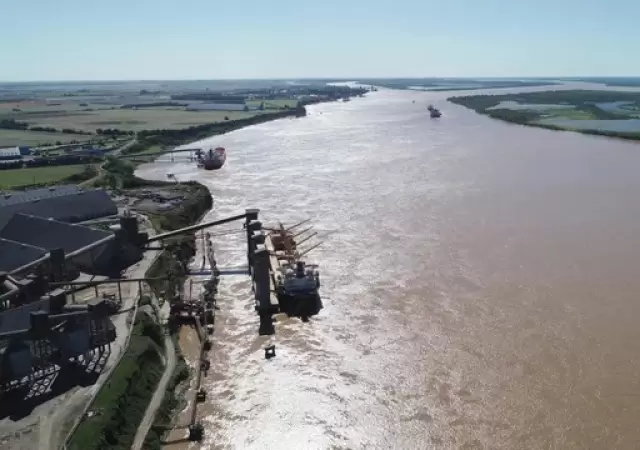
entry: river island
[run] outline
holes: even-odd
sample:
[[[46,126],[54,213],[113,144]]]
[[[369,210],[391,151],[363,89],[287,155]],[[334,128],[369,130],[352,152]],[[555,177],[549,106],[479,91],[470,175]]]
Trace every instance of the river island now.
[[[536,92],[495,95],[458,96],[447,98],[450,102],[464,106],[489,117],[512,123],[555,130],[572,131],[588,134],[634,140],[640,140],[640,92],[634,92],[595,90],[556,90]]]

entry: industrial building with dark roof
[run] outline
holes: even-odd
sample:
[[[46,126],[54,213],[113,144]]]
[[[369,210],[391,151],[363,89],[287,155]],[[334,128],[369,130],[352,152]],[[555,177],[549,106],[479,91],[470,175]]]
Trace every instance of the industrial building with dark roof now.
[[[0,208],[20,203],[24,203],[32,201],[79,193],[82,190],[76,185],[62,185],[53,187],[45,188],[33,189],[22,191],[12,191],[0,192]]]
[[[120,269],[139,260],[142,252],[127,240],[126,232],[118,229],[115,233],[100,230],[77,224],[81,222],[118,214],[117,206],[104,189],[84,191],[77,186],[69,185],[21,192],[17,191],[0,193],[0,271],[11,272],[43,258],[48,259],[52,252],[62,251],[66,256],[83,249],[65,264],[68,270],[105,275],[117,273]]]
[[[17,268],[44,257],[48,253],[45,249],[10,240],[0,238],[0,272],[10,272]]]
[[[112,233],[87,227],[19,213],[14,215],[0,231],[0,238],[37,249],[41,253],[46,254],[52,251],[60,249],[67,255],[88,246],[105,240],[113,235]],[[100,273],[107,269],[103,266],[112,259],[117,250],[106,241],[84,254],[74,258],[74,265],[77,269],[93,273]],[[24,253],[18,253],[19,259],[12,253],[0,256],[0,265],[7,267],[12,266],[9,270],[14,270],[30,261],[24,262]],[[35,256],[35,251],[31,254]]]
[[[118,214],[117,206],[105,190],[99,189],[84,191],[75,186],[62,186],[57,188],[43,189],[21,192],[5,192],[0,195],[0,228],[7,224],[15,214],[20,213],[46,218],[50,218],[64,222],[75,223]]]
[[[9,221],[0,231],[0,238],[11,240],[42,248],[48,251],[60,248],[67,254],[107,237],[112,233],[79,225],[69,224],[54,220],[20,213],[13,216]]]
[[[0,245],[11,246],[15,249],[21,245],[20,251],[0,252],[0,269],[9,272],[17,269],[48,254],[53,251],[61,250],[67,255],[74,254],[72,261],[67,261],[67,268],[93,274],[110,275],[117,273],[123,268],[139,260],[142,252],[128,241],[124,230],[119,230],[115,233],[91,228],[82,225],[66,223],[50,219],[22,214],[15,214],[0,231]],[[75,255],[75,253],[84,249],[85,251]]]

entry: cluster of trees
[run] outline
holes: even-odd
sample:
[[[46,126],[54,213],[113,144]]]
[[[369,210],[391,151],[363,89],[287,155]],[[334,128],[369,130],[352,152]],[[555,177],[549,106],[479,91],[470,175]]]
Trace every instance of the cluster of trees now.
[[[38,158],[31,160],[17,160],[0,164],[0,170],[6,170],[26,168],[50,166],[73,165],[84,164],[88,167],[92,167],[92,165],[101,161],[101,158],[92,156],[74,155],[66,155],[50,158]],[[82,178],[82,180],[90,178],[96,175],[94,174],[87,178]]]
[[[171,100],[196,101],[210,101],[231,104],[244,104],[246,100],[246,95],[230,95],[218,93],[208,93],[204,92],[202,93],[197,93],[181,94],[171,95]]]
[[[39,125],[31,126],[26,122],[17,121],[14,119],[11,118],[7,119],[0,119],[0,129],[25,130],[40,132],[60,133],[67,134],[92,135],[93,133],[89,131],[79,130],[68,128],[64,128],[61,130],[48,126],[41,126]]]
[[[90,164],[102,161],[102,158],[96,156],[78,155],[59,155],[61,156],[37,158],[32,160],[28,160],[24,162],[25,167],[59,166],[64,165]]]
[[[16,121],[16,120],[11,118],[9,119],[1,119],[0,122],[0,128],[4,129],[21,130],[27,130],[29,126],[28,124],[29,123]]]
[[[43,126],[33,126],[29,128],[30,131],[45,132],[47,132],[54,133],[58,131],[57,129],[53,127]]]
[[[134,136],[135,132],[134,131],[122,130],[115,128],[112,129],[110,128],[105,129],[100,128],[96,129],[96,135],[115,136]]]
[[[73,183],[79,183],[93,178],[98,175],[98,171],[95,166],[90,164],[86,164],[83,168],[82,172],[72,175],[65,180],[66,182]]]
[[[63,128],[63,129],[59,131],[64,134],[71,134],[88,135],[92,135],[93,133],[89,131],[80,130],[68,128]]]
[[[14,160],[16,161],[7,162],[0,164],[0,170],[20,169],[24,166],[24,162],[21,160]]]

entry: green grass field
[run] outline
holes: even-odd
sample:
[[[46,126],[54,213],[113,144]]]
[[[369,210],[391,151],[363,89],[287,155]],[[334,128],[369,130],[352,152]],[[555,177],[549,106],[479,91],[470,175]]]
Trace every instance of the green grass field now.
[[[571,108],[565,109],[549,109],[542,112],[549,117],[546,118],[568,119],[579,120],[593,120],[595,119],[594,115],[586,111]]]
[[[0,170],[0,189],[11,189],[34,184],[49,183],[59,182],[73,175],[79,174],[84,171],[85,165],[68,165],[64,166],[55,166],[31,168],[4,170]]]
[[[137,319],[131,338],[130,344],[119,364],[97,395],[91,409],[95,415],[82,421],[76,430],[68,445],[68,450],[99,450],[103,449],[124,450],[131,447],[136,431],[155,388],[162,375],[163,368],[159,352],[162,348],[158,343],[162,344],[162,329],[157,325],[150,325],[151,319],[146,318],[143,320]],[[146,332],[153,327],[153,337]]]
[[[20,121],[25,117],[33,115],[34,116],[52,114],[56,114],[68,112],[80,112],[89,109],[110,109],[116,105],[95,104],[87,103],[86,106],[81,106],[81,102],[70,101],[60,102],[60,104],[48,104],[43,101],[27,101],[16,103],[0,103],[0,118],[5,118],[10,117]]]
[[[241,111],[187,111],[180,109],[163,109],[151,108],[149,109],[126,109],[104,110],[81,113],[73,113],[69,115],[58,115],[41,116],[30,118],[24,118],[30,125],[49,126],[59,129],[70,128],[86,131],[94,131],[99,128],[113,128],[137,131],[148,129],[175,129],[184,128],[194,125],[199,125],[225,121],[225,116],[230,120],[251,117],[260,112],[254,111],[247,112]]]
[[[32,146],[39,146],[48,144],[52,144],[58,141],[62,143],[67,143],[74,140],[81,142],[86,141],[92,138],[92,136],[71,134],[53,133],[16,130],[0,129],[0,148],[5,147],[9,147],[21,145]]]
[[[265,101],[265,111],[187,111],[182,107],[167,106],[132,109],[122,109],[117,105],[94,104],[88,103],[80,107],[81,103],[70,100],[65,100],[53,105],[42,101],[27,101],[19,103],[0,103],[0,119],[13,119],[27,123],[31,126],[47,126],[61,130],[66,128],[94,132],[98,129],[116,128],[127,131],[137,131],[153,129],[179,129],[191,126],[208,124],[230,120],[242,119],[281,110],[286,107],[295,108],[298,100],[279,99]],[[36,147],[58,142],[65,143],[75,140],[81,142],[89,141],[93,136],[0,129],[0,147],[7,147],[21,145]],[[262,101],[256,100],[247,103],[252,107],[258,107]]]

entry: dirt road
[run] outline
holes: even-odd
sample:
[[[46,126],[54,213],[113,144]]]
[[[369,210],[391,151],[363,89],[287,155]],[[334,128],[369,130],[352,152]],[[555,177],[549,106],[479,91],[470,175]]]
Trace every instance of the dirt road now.
[[[156,413],[162,402],[169,383],[174,372],[176,363],[176,354],[173,341],[168,334],[165,338],[165,370],[149,404],[147,409],[138,429],[131,450],[140,450],[149,431],[154,421]]]

